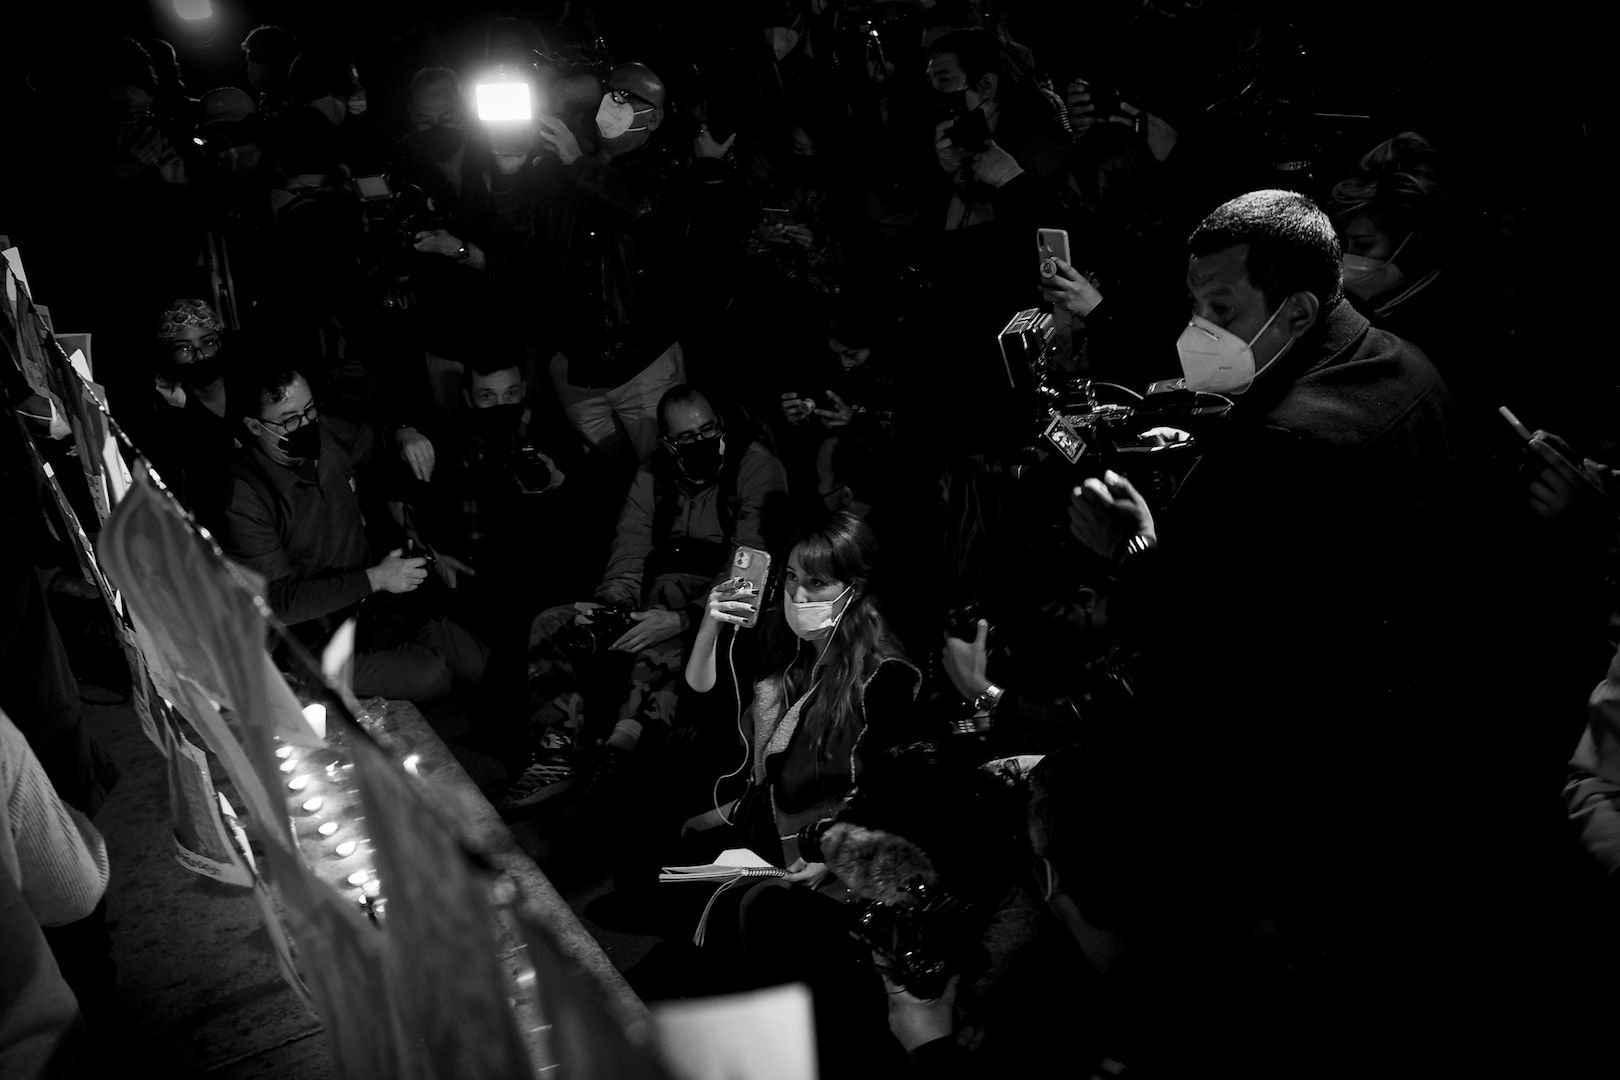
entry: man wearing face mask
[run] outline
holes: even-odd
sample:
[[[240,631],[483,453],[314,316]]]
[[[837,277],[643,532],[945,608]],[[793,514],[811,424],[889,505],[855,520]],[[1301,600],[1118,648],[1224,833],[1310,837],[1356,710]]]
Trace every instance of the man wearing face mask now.
[[[455,683],[477,684],[488,662],[488,650],[465,630],[442,617],[424,619],[401,607],[362,602],[383,593],[399,597],[419,589],[427,575],[424,558],[404,556],[398,547],[377,561],[370,553],[350,456],[324,427],[307,379],[287,364],[271,362],[241,372],[231,395],[246,446],[230,463],[222,499],[208,519],[228,556],[265,578],[265,596],[275,613],[310,648],[318,652],[343,620],[360,613],[352,684],[357,695],[425,700],[447,693]]]
[[[384,172],[395,156],[392,143],[377,127],[374,118],[367,115],[367,93],[352,59],[344,52],[329,46],[319,46],[302,51],[289,67],[287,78],[289,108],[311,108],[337,129],[342,147],[342,161],[352,176]]]
[[[609,644],[608,653],[632,661],[630,694],[622,694],[615,724],[609,732],[606,718],[591,719],[587,742],[604,742],[607,758],[629,753],[639,745],[649,724],[660,741],[667,736],[674,713],[674,684],[704,611],[708,589],[727,572],[732,551],[737,543],[769,551],[791,526],[785,471],[763,445],[731,436],[703,393],[683,384],[665,393],[658,407],[659,447],[650,462],[640,468],[621,508],[607,564],[592,600],[545,611],[536,619],[530,639],[541,647],[531,658],[531,669],[542,683],[553,681],[548,673],[568,666],[547,643],[567,634],[571,625],[592,623],[610,606],[633,607],[628,629]],[[525,807],[546,797],[547,788],[570,779],[581,735],[578,708],[569,713],[560,707],[540,711],[553,719],[542,736],[549,749],[506,795],[506,808]]]
[[[1342,299],[1340,246],[1329,219],[1303,195],[1276,190],[1251,192],[1216,208],[1190,236],[1187,281],[1194,312],[1176,345],[1188,388],[1230,394],[1236,403],[1169,507],[1149,506],[1130,479],[1110,471],[1076,489],[1069,513],[1075,537],[1117,568],[1109,618],[1144,659],[1135,681],[1145,721],[1134,725],[1121,767],[1186,763],[1199,775],[1197,833],[1167,873],[1163,927],[1192,917],[1275,927],[1286,954],[1314,959],[1276,977],[1297,1041],[1263,1050],[1280,1075],[1316,1075],[1347,1044],[1379,1054],[1378,1042],[1348,1035],[1376,1025],[1363,1011],[1383,973],[1399,965],[1405,984],[1382,998],[1377,1026],[1392,1039],[1429,1033],[1420,997],[1438,992],[1452,969],[1462,844],[1435,829],[1425,803],[1428,764],[1448,754],[1438,703],[1464,670],[1461,628],[1469,626],[1460,556],[1471,544],[1458,497],[1464,476],[1453,459],[1455,413],[1447,388],[1425,356],[1398,338],[1374,328]],[[1168,805],[1144,815],[1142,844],[1184,829]],[[1243,989],[1222,997],[1219,971],[1188,970],[1217,999],[1242,1010]],[[1301,784],[1326,796],[1303,808],[1288,792]],[[1223,1007],[1200,1014],[1217,1027],[1232,1016]]]
[[[553,249],[557,254],[558,294],[554,299],[556,353],[550,374],[569,417],[584,436],[627,468],[648,462],[657,444],[656,404],[662,395],[686,376],[680,337],[683,325],[701,320],[718,296],[710,271],[731,238],[723,223],[734,208],[730,175],[723,162],[732,142],[719,143],[700,130],[690,168],[677,165],[653,139],[665,120],[665,85],[649,67],[634,63],[617,66],[609,76],[595,113],[595,152],[586,156],[564,124],[542,122],[540,137],[571,170],[572,190],[556,215]]]

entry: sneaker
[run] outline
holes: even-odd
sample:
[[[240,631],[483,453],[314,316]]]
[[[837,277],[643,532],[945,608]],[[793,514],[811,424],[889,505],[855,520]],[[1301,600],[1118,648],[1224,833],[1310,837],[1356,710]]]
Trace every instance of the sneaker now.
[[[565,736],[547,734],[540,753],[497,800],[497,809],[504,811],[521,809],[537,805],[570,789],[577,777],[571,743]]]

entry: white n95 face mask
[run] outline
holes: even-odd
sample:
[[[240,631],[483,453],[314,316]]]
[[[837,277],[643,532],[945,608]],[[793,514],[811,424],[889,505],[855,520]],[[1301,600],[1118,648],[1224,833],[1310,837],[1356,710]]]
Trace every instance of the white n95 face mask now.
[[[840,603],[850,592],[853,586],[846,586],[845,590],[831,601],[794,603],[788,595],[784,595],[784,615],[790,628],[800,639],[807,639],[833,627],[842,613]]]
[[[1280,304],[1256,334],[1246,342],[1238,336],[1200,316],[1194,315],[1179,337],[1176,346],[1188,390],[1227,394],[1241,394],[1251,385],[1256,375],[1256,366],[1251,346],[1270,326],[1282,309]]]
[[[631,131],[635,123],[636,109],[628,100],[617,100],[615,92],[610,91],[603,96],[596,117],[596,124],[599,134],[605,139],[614,139]]]

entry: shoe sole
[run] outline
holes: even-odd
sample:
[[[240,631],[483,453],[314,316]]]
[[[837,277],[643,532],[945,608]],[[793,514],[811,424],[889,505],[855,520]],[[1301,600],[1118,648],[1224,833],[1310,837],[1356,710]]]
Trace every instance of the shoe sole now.
[[[504,801],[498,805],[497,809],[503,811],[519,810],[537,806],[557,796],[565,793],[573,787],[578,778],[571,778],[537,790],[536,792],[519,800]]]

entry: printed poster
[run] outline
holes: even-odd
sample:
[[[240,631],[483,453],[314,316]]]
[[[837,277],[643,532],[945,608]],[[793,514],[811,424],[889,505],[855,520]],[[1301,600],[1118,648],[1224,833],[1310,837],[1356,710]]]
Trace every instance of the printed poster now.
[[[187,869],[225,884],[250,887],[254,875],[237,853],[232,837],[227,833],[220,811],[219,802],[205,752],[194,745],[171,720],[164,725],[171,747],[167,756],[171,815],[179,862]]]

